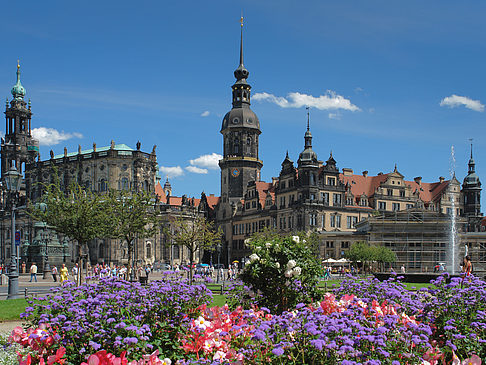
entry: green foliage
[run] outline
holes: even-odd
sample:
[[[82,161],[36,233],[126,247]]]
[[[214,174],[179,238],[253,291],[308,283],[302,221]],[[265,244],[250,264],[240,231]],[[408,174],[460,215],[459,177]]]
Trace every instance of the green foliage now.
[[[201,216],[194,212],[194,214],[190,215],[176,217],[171,223],[173,229],[165,229],[164,233],[173,240],[175,244],[184,247],[186,247],[189,252],[190,270],[190,284],[192,284],[192,274],[193,270],[192,263],[194,263],[195,253],[200,250],[213,250],[222,237],[222,230],[214,228],[214,223]]]
[[[318,257],[315,253],[312,242],[307,242],[308,237],[298,236],[280,237],[274,236],[272,241],[268,241],[259,237],[252,238],[248,245],[253,252],[250,258],[250,262],[245,267],[241,275],[241,280],[254,291],[259,304],[279,313],[294,307],[299,303],[308,303],[319,298],[318,279],[322,273],[322,269]]]
[[[345,255],[347,259],[348,259],[356,265],[359,261],[360,262],[364,263],[366,268],[366,263],[374,261],[379,263],[382,265],[385,263],[392,263],[396,261],[396,254],[390,249],[386,247],[380,246],[376,246],[370,245],[365,242],[357,242],[352,244],[349,250]]]
[[[90,241],[96,238],[102,237],[104,230],[104,226],[107,219],[105,212],[102,197],[98,194],[89,190],[86,190],[75,181],[72,181],[66,189],[61,184],[57,174],[54,174],[54,182],[44,186],[44,193],[37,204],[31,204],[29,208],[29,214],[35,219],[46,223],[57,232],[78,242],[78,261],[82,268],[82,263],[81,259],[84,246]],[[78,284],[81,282],[81,278],[82,270],[79,270]]]
[[[126,242],[127,246],[129,267],[128,269],[130,274],[132,268],[133,248],[133,242],[138,237],[149,237],[154,235],[158,227],[159,220],[156,212],[154,208],[155,198],[152,194],[142,190],[143,191],[111,191],[104,197],[103,206],[107,219],[104,229],[104,236],[114,239],[119,239]]]

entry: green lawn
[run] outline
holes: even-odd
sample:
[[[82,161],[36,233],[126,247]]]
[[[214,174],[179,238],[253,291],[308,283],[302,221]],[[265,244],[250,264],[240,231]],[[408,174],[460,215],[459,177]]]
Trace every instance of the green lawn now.
[[[16,320],[20,320],[20,313],[24,312],[27,305],[28,305],[27,301],[23,298],[18,298],[20,299],[0,300],[0,322],[5,321]]]

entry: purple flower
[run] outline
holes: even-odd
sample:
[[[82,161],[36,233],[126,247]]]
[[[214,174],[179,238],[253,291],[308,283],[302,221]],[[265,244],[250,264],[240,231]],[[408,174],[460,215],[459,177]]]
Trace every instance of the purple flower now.
[[[284,354],[284,350],[280,347],[277,347],[272,350],[273,355],[280,356]]]

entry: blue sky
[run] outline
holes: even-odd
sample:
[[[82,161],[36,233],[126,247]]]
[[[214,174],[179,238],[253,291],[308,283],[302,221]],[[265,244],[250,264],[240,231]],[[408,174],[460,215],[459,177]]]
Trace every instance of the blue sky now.
[[[252,86],[252,108],[261,120],[260,157],[264,163],[261,177],[267,181],[278,174],[287,149],[294,162],[303,148],[306,123],[305,104],[311,104],[311,127],[314,148],[320,160],[327,160],[331,149],[339,168],[351,168],[357,173],[367,170],[372,174],[391,172],[395,164],[408,181],[419,175],[427,182],[437,181],[439,176],[450,177],[451,145],[455,150],[457,176],[461,182],[466,173],[469,154],[469,138],[474,138],[474,153],[479,177],[486,181],[486,131],[484,107],[486,96],[484,59],[486,55],[485,2],[473,1],[295,1],[145,1],[131,2],[109,1],[46,1],[8,2],[2,5],[0,28],[3,40],[0,62],[0,96],[11,98],[10,90],[14,83],[17,58],[21,60],[22,82],[32,103],[33,125],[41,141],[41,159],[48,159],[50,149],[59,155],[65,146],[71,151],[90,148],[93,142],[105,147],[112,140],[134,147],[138,139],[149,153],[155,143],[162,176],[169,174],[174,194],[197,196],[203,191],[220,195],[219,169],[215,163],[222,152],[221,119],[231,107],[231,86],[234,82],[233,71],[238,65],[240,14],[244,14],[244,43],[245,65],[250,72],[248,81]]]

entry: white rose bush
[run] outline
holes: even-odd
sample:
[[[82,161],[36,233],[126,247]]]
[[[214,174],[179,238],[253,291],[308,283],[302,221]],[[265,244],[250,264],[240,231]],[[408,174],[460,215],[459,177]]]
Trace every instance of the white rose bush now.
[[[259,295],[255,297],[258,306],[268,308],[273,312],[281,312],[294,307],[299,303],[309,303],[319,299],[320,293],[317,288],[318,280],[322,269],[311,243],[307,243],[303,236],[291,236],[285,237],[274,236],[270,237],[254,237],[247,244],[253,252],[249,257],[249,261],[246,265],[240,277],[246,287]]]

